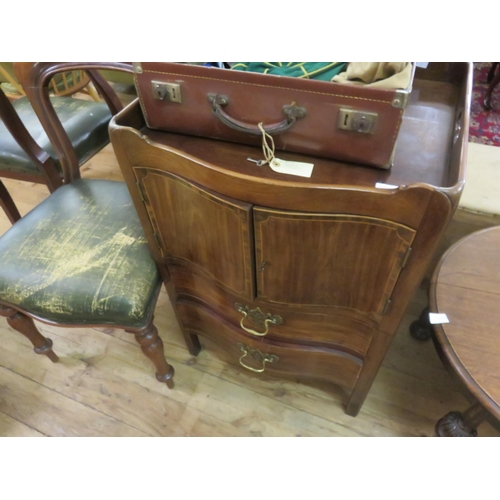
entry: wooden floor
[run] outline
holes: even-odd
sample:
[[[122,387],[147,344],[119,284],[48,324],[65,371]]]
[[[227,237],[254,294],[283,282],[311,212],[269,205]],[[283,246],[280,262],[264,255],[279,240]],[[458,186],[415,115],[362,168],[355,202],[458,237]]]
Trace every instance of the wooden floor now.
[[[3,319],[0,323],[0,436],[433,436],[435,422],[450,410],[465,410],[469,404],[441,364],[431,341],[419,342],[409,336],[408,327],[426,304],[425,280],[411,304],[359,415],[355,418],[345,415],[343,408],[345,397],[342,391],[328,384],[261,378],[230,364],[227,357],[214,345],[202,339],[204,348],[196,359],[185,348],[180,331],[165,293],[161,294],[155,316],[168,359],[176,367],[175,387],[172,391],[155,380],[153,367],[143,355],[131,335],[118,330],[96,329],[65,329],[39,324],[41,331],[54,340],[54,350],[60,357],[59,363],[53,364],[46,357],[35,355],[29,342],[21,335],[11,329]],[[497,218],[482,217],[459,211],[452,222],[443,242],[441,250],[468,232],[499,223]],[[112,149],[108,147],[83,167],[83,177],[122,179]],[[6,180],[5,183],[23,214],[47,196],[47,190],[41,186]],[[498,432],[485,422],[479,429],[479,436],[499,436]],[[11,227],[2,211],[0,215],[0,234]]]

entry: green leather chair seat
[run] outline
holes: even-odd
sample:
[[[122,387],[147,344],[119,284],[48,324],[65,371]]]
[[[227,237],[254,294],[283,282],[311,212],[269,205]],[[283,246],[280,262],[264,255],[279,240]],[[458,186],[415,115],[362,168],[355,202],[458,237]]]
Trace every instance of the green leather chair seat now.
[[[0,239],[0,300],[42,319],[67,325],[100,325],[111,324],[128,328],[143,328],[151,319],[161,282],[157,268],[150,254],[143,230],[125,184],[121,182],[85,179],[62,186],[8,230]]]
[[[75,149],[80,165],[109,143],[108,126],[111,116],[108,106],[104,103],[71,98],[72,97],[52,97],[51,101]],[[0,170],[5,170],[28,174],[39,174],[37,168],[7,130],[4,124],[0,120]],[[13,102],[14,107],[22,121],[35,141],[56,161],[56,165],[60,169],[59,163],[49,140],[28,99],[24,97]]]

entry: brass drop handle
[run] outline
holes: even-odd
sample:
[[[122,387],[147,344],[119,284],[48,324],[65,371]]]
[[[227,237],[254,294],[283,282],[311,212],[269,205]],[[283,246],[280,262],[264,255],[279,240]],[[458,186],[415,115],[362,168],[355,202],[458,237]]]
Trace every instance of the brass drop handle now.
[[[236,344],[243,353],[239,360],[240,365],[247,369],[256,373],[261,373],[265,371],[265,365],[267,361],[271,363],[279,361],[278,356],[271,354],[265,354],[261,353],[258,349],[250,349],[245,345],[241,343]],[[253,368],[247,365],[242,361],[249,353],[253,358],[262,363],[262,368],[260,369]]]
[[[281,317],[277,315],[265,314],[258,308],[251,310],[246,306],[236,303],[235,306],[238,311],[244,315],[240,322],[240,325],[243,330],[255,336],[262,337],[266,335],[269,331],[269,325],[272,324],[277,325],[282,323],[283,321]],[[243,321],[250,315],[250,319],[256,324],[265,328],[264,332],[258,332],[254,330],[248,328],[244,326]]]

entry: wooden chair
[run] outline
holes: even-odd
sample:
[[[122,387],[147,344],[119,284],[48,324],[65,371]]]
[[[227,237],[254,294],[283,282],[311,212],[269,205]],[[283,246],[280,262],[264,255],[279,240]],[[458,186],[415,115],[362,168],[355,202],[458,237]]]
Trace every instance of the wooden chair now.
[[[11,102],[0,88],[0,177],[46,184],[51,193],[69,179],[64,177],[60,161],[27,96]],[[110,86],[98,72],[92,70],[87,73],[105,102],[69,98],[61,88],[62,94],[50,96],[51,104],[56,110],[57,117],[69,138],[74,154],[73,160],[80,166],[109,143],[107,127],[112,115],[122,109],[122,104]],[[57,74],[74,75],[74,80],[83,71],[74,69],[74,63],[57,63]],[[117,70],[132,72],[131,64],[111,63],[107,67]],[[45,87],[48,94],[52,93],[53,77]],[[69,81],[70,77],[66,76],[63,80]],[[22,66],[27,63],[18,63]]]
[[[173,368],[165,360],[162,342],[153,323],[153,314],[162,281],[155,263],[150,255],[144,234],[125,183],[121,182],[80,178],[78,158],[49,98],[48,82],[58,68],[57,64],[36,63],[22,65],[20,78],[60,161],[66,183],[12,226],[0,239],[0,315],[6,317],[10,326],[28,338],[38,354],[43,354],[53,361],[58,359],[52,348],[52,342],[40,333],[33,320],[70,327],[113,326],[134,334],[144,353],[155,365],[157,379],[172,387]],[[95,63],[84,68],[97,68],[105,64]]]

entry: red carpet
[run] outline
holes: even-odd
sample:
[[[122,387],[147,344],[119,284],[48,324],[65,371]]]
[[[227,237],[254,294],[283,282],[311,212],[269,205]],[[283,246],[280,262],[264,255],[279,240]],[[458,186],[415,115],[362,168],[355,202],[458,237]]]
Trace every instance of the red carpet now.
[[[469,135],[469,141],[477,143],[500,146],[500,84],[494,89],[492,96],[492,101],[493,109],[487,112],[483,106],[483,101],[488,85],[486,82],[487,75],[492,63],[474,63],[474,78]]]

